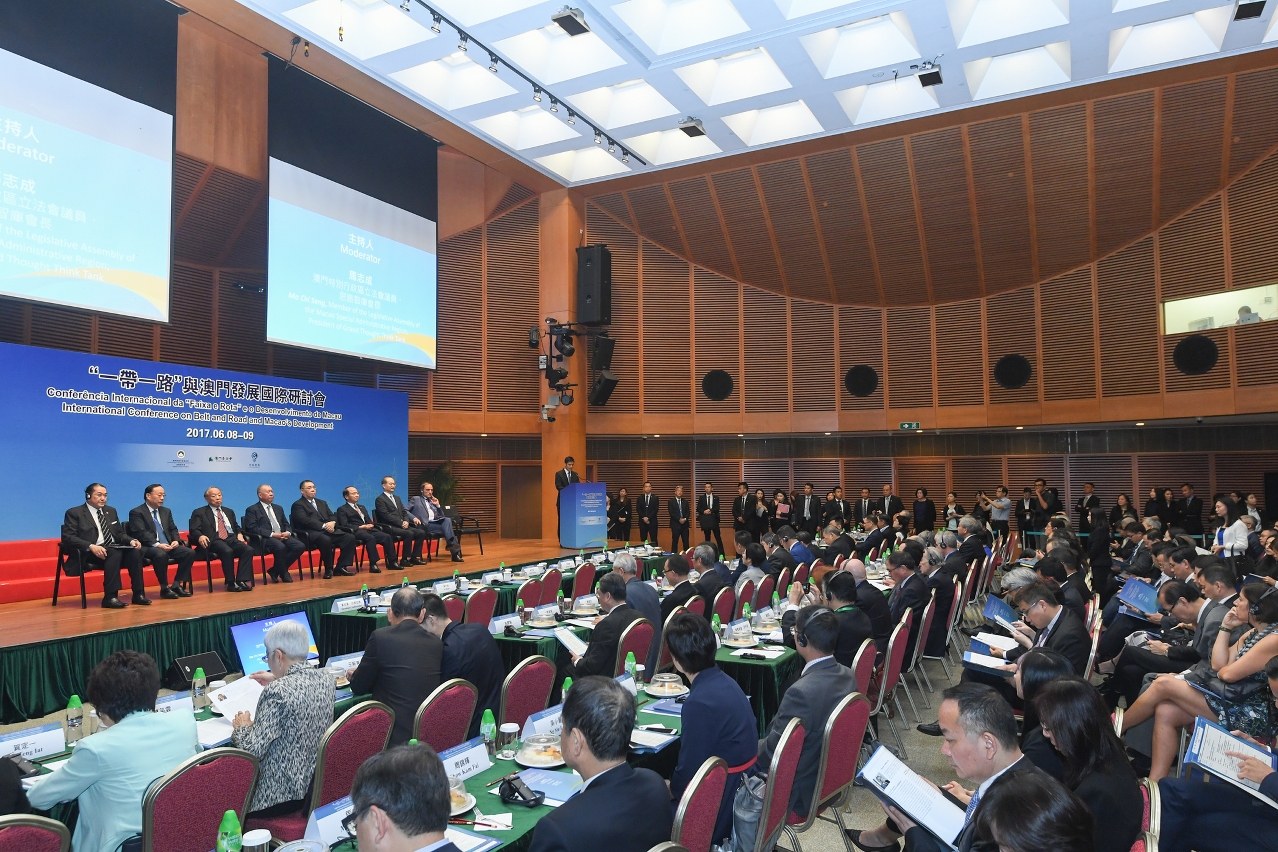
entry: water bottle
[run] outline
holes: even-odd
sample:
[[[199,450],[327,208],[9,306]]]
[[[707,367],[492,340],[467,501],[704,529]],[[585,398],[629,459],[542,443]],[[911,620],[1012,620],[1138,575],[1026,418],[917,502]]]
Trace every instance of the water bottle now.
[[[625,673],[634,679],[635,673],[636,660],[633,652],[627,652],[625,660]]]
[[[85,736],[83,728],[83,711],[80,696],[72,694],[68,702],[66,716],[66,732],[65,739],[68,744],[74,743]]]
[[[521,624],[524,623],[524,602],[522,598],[518,598],[516,602],[515,611],[519,614],[520,618]]]
[[[403,578],[401,585],[401,588],[407,588],[409,585],[409,580],[406,574]]]
[[[774,612],[779,611],[780,603],[780,596],[778,591],[774,591],[772,597],[772,605]]]
[[[210,701],[207,695],[207,686],[205,673],[202,668],[197,668],[193,674],[191,690],[192,707],[197,712],[210,706]]]
[[[751,607],[748,602],[743,604],[742,617],[748,620],[751,615]]]
[[[215,852],[242,852],[242,836],[240,823],[234,810],[227,810],[223,816],[218,831],[215,848]]]
[[[90,710],[89,715],[88,722],[85,728],[85,735],[92,735],[101,729],[101,721],[96,708]]]
[[[566,700],[568,692],[571,687],[573,682],[571,677],[566,677],[561,688],[561,701]]]
[[[495,754],[496,746],[496,738],[497,728],[494,715],[491,709],[485,709],[481,721],[480,731],[490,758]]]
[[[458,579],[459,581],[460,574],[459,570],[455,568],[453,576],[453,581],[456,586]]]
[[[560,612],[565,612],[565,597],[562,588],[557,594],[557,602],[558,608]]]

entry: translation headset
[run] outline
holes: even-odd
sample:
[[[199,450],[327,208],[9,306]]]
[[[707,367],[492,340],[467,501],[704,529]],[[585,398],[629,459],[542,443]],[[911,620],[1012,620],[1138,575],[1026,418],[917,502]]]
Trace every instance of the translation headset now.
[[[1260,611],[1260,601],[1272,594],[1278,591],[1278,587],[1270,587],[1254,602],[1250,603],[1248,608],[1249,614],[1253,617],[1259,616]]]

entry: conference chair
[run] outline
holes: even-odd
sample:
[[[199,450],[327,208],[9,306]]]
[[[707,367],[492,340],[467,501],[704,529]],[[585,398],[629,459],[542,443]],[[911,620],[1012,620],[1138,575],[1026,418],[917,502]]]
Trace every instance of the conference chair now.
[[[647,852],[689,852],[684,847],[677,843],[668,841],[657,844]]]
[[[854,658],[852,669],[854,673],[857,685],[857,691],[869,696],[875,668],[875,662],[877,654],[877,650],[872,639],[865,639]]]
[[[542,586],[540,605],[545,605],[557,603],[558,595],[562,588],[562,572],[557,568],[552,568],[543,575],[540,581]]]
[[[1091,646],[1083,679],[1090,682],[1095,670],[1097,652],[1101,635],[1100,622],[1100,617],[1101,613],[1098,612],[1089,625],[1089,631],[1091,634]]]
[[[1131,848],[1130,852],[1157,852],[1158,848],[1157,837],[1150,832],[1143,832],[1136,840]]]
[[[680,613],[689,611],[686,606],[677,606],[667,617],[663,625],[659,654],[654,674],[673,666],[673,658],[667,642],[668,632],[673,618]],[[703,601],[698,596],[689,600]],[[651,681],[651,673],[647,677]]]
[[[840,809],[845,806],[850,798],[856,776],[860,748],[870,717],[870,705],[864,695],[858,692],[844,697],[827,719],[814,791],[806,815],[790,813],[783,827],[784,834],[793,842],[793,852],[802,852],[798,835],[810,829],[818,818],[837,824],[847,852],[854,852],[847,836]],[[833,811],[833,820],[827,815]]]
[[[793,581],[798,582],[802,584],[806,584],[808,580],[810,569],[806,562],[800,562],[796,567],[794,574]]]
[[[591,594],[593,590],[597,570],[595,564],[587,562],[578,568],[574,577],[572,589],[572,596],[574,600],[579,597]]]
[[[418,740],[431,746],[437,753],[466,741],[478,698],[477,689],[473,683],[461,678],[453,678],[441,684],[422,702],[416,713],[413,729]]]
[[[749,604],[753,605],[755,586],[754,581],[746,580],[741,587],[741,594],[734,606],[732,620],[742,619],[745,605]]]
[[[546,709],[553,687],[556,671],[555,663],[543,655],[533,655],[519,662],[506,677],[502,686],[498,717],[498,725],[510,723],[519,725],[521,729],[530,715]]]
[[[1139,780],[1143,802],[1143,808],[1141,826],[1142,831],[1151,833],[1157,840],[1161,823],[1161,808],[1160,791],[1158,783],[1153,781],[1146,777]]]
[[[76,548],[69,547],[65,544],[59,543],[52,602],[52,606],[57,606],[61,576],[65,573],[69,577],[79,577],[82,608],[87,610],[87,596],[84,576],[87,570],[95,570],[88,568],[83,552]]]
[[[223,747],[196,754],[150,785],[142,801],[142,852],[207,852],[215,846],[219,823],[225,811],[233,811],[243,821],[256,786],[260,763],[253,754],[237,748]]]
[[[487,627],[494,615],[498,599],[498,594],[494,588],[484,586],[471,593],[466,602],[465,615],[463,621],[467,623],[477,623]]]
[[[480,549],[480,555],[483,555],[482,528],[479,520],[475,517],[462,515],[452,506],[443,506],[443,515],[453,520],[454,534],[460,539],[464,535],[475,535]]]
[[[1111,715],[1112,724],[1116,736],[1122,737],[1123,733],[1122,728],[1122,724],[1124,713],[1124,708],[1120,707],[1116,707],[1114,711]]]
[[[681,845],[690,852],[709,852],[714,839],[714,833],[726,786],[728,775],[726,762],[720,757],[709,757],[698,769],[686,787],[676,810],[671,836],[672,842]]]
[[[688,611],[704,617],[705,615],[705,600],[699,594],[689,599],[685,607]]]
[[[629,624],[623,631],[618,642],[618,651],[613,676],[620,676],[625,670],[626,653],[633,653],[637,664],[641,664],[646,660],[655,633],[655,629],[651,622],[644,618],[639,618]],[[650,680],[652,673],[645,671],[645,681]]]
[[[718,615],[722,624],[727,624],[732,621],[733,615],[735,608],[735,593],[732,587],[728,586],[723,588],[717,593],[715,597],[711,615]]]
[[[760,580],[755,594],[753,608],[757,610],[771,605],[773,593],[776,588],[775,579],[771,574],[767,574]]]
[[[907,610],[901,621],[893,630],[882,666],[877,673],[877,687],[878,695],[870,716],[876,716],[881,713],[886,717],[899,748],[902,759],[907,759],[907,753],[902,739],[891,714],[887,709],[887,701],[891,700],[895,706],[897,716],[904,718],[899,699],[896,695],[896,688],[900,681],[900,674],[907,650],[909,633],[913,610]],[[872,685],[870,695],[876,689]]]
[[[924,642],[924,649],[923,660],[936,660],[940,662],[947,676],[947,681],[953,683],[952,672],[946,659],[954,639],[957,623],[962,611],[964,588],[963,582],[955,578],[955,590],[952,597],[950,611],[946,616],[947,620],[945,639],[945,645],[940,655],[934,656],[926,655],[926,642]]]
[[[465,617],[467,605],[466,599],[459,595],[455,594],[450,594],[443,597],[442,600],[445,606],[448,616],[451,621],[462,622]]]
[[[781,570],[777,576],[775,588],[782,598],[787,598],[791,582],[792,571],[787,567]]]
[[[14,814],[0,817],[0,852],[68,852],[71,844],[71,833],[67,827],[59,821],[36,815]]]
[[[798,718],[793,718],[783,730],[776,745],[764,790],[764,796],[754,846],[752,852],[767,852],[775,846],[789,816],[789,805],[795,776],[805,736],[804,728]]]
[[[935,604],[935,591],[932,591],[929,603],[925,606],[921,620],[921,626],[915,638],[905,657],[905,664],[902,669],[901,684],[918,722],[922,723],[922,718],[918,711],[913,699],[906,675],[914,673],[916,685],[920,691],[922,700],[926,707],[930,709],[930,702],[922,685],[919,681],[917,672],[919,656],[926,641],[926,637],[932,621]]]
[[[522,600],[525,608],[532,607],[534,608],[540,604],[542,593],[542,583],[538,580],[532,579],[524,582],[519,588],[516,595],[516,601]]]
[[[246,830],[261,828],[269,830],[273,838],[285,841],[302,839],[309,815],[314,810],[349,794],[357,770],[366,759],[384,750],[388,744],[394,724],[394,711],[383,703],[369,700],[357,704],[332,723],[321,737],[308,805],[302,811],[278,817],[247,819],[244,825]]]

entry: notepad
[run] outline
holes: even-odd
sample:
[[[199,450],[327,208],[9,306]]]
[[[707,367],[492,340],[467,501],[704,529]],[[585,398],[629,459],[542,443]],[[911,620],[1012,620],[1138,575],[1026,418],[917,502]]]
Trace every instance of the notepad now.
[[[1003,671],[1001,667],[1008,664],[1006,660],[968,651],[963,654],[963,664],[965,668],[1005,678],[1011,676],[1009,672]]]
[[[678,738],[678,734],[665,734],[658,732],[636,728],[632,730],[630,740],[632,746],[656,751],[660,750]]]

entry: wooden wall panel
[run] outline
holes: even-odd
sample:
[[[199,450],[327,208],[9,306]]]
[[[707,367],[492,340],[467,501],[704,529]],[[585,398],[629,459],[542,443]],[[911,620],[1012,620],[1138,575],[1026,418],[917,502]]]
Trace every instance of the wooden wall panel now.
[[[784,412],[790,410],[788,363],[786,355],[789,346],[786,325],[786,301],[784,297],[751,287],[745,287],[743,307],[745,340],[745,409],[747,413]]]
[[[1094,484],[1095,492],[1100,500],[1100,507],[1107,513],[1116,504],[1118,493],[1126,494],[1129,500],[1134,500],[1133,460],[1130,455],[1071,455],[1067,457],[1068,475],[1068,500],[1065,504],[1070,516],[1072,528],[1077,529],[1078,515],[1074,510],[1074,504],[1083,494],[1083,483],[1089,481]]]
[[[1033,279],[1028,202],[1025,177],[1025,163],[1021,120],[1018,116],[970,125],[969,134],[986,293],[995,292],[1031,283]]]
[[[1278,453],[1213,453],[1213,493],[1227,492],[1237,490],[1245,495],[1252,492],[1256,493],[1261,510],[1265,508],[1264,474],[1278,472]],[[1207,501],[1208,497],[1204,490],[1200,489],[1196,492]],[[1212,509],[1208,508],[1204,514],[1210,514]]]
[[[747,168],[713,175],[712,182],[719,201],[719,207],[728,231],[728,236],[741,274],[745,279],[779,291],[782,282],[754,176],[753,170]]]
[[[893,458],[858,458],[843,460],[843,477],[842,482],[845,492],[845,497],[852,500],[859,499],[861,488],[870,488],[870,498],[881,498],[883,484],[895,484]],[[822,498],[826,491],[821,490]]]
[[[632,509],[635,508],[638,497],[643,491],[643,461],[623,461],[599,460],[595,462],[597,480],[606,483],[609,492],[615,494],[620,488],[625,488],[632,503]],[[632,518],[632,536],[637,537],[637,521]]]
[[[843,479],[839,459],[793,459],[792,464],[792,479],[795,490],[802,493],[805,483],[811,482],[814,487],[814,492],[824,501],[826,493],[836,485],[842,485]]]
[[[669,188],[679,220],[685,234],[691,259],[697,263],[731,276],[735,274],[727,242],[710,190],[708,181],[704,176],[672,183]]]
[[[846,148],[805,158],[836,296],[841,303],[868,304],[878,301],[879,295],[860,196],[855,179],[851,155]]]
[[[439,410],[480,411],[483,407],[483,395],[475,386],[476,380],[483,375],[484,341],[481,313],[475,310],[475,305],[483,303],[483,228],[474,228],[439,243],[438,327],[439,331],[438,358],[439,368],[435,376],[434,407]]]
[[[1230,177],[1238,175],[1270,149],[1278,140],[1278,67],[1236,75],[1234,107],[1231,124]]]
[[[973,299],[936,307],[936,352],[938,385],[937,389],[938,403],[943,406],[983,405],[985,401],[985,386],[983,372],[971,357],[971,353],[978,351],[982,344],[981,300]]]
[[[590,201],[627,226],[633,228],[634,223],[629,210],[624,193],[619,192],[593,196]]]
[[[1087,267],[1049,282],[1040,288],[1042,343],[1044,362],[1039,366],[1043,375],[1044,400],[1056,401],[1078,399],[1093,399],[1096,395],[1096,363],[1094,345],[1096,332],[1093,314],[1092,267]]]
[[[539,263],[538,203],[535,201],[510,211],[487,225],[487,292],[498,296],[487,301],[487,331],[485,343],[487,356],[487,410],[497,412],[536,412],[540,404],[542,379],[533,353],[527,346],[528,328],[543,323],[539,313],[539,288],[537,284]]]
[[[1278,383],[1278,323],[1268,322],[1233,328],[1237,382],[1240,387],[1253,387],[1259,385]]]
[[[1278,216],[1278,155],[1272,155],[1229,189],[1230,249],[1233,277],[1233,286],[1238,287],[1272,282],[1278,278],[1278,230],[1273,225]]]
[[[1085,103],[1032,114],[1029,119],[1033,171],[1034,204],[1040,276],[1051,276],[1087,262],[1091,259],[1088,170],[1088,142]]]
[[[1102,391],[1105,396],[1129,395],[1158,392],[1157,380],[1151,382],[1150,369],[1158,357],[1158,309],[1154,285],[1153,239],[1145,239],[1100,262],[1098,266],[1098,281],[1102,375]]]
[[[987,303],[987,373],[991,403],[1034,402],[1039,398],[1039,367],[1035,344],[1039,337],[1037,329],[1037,315],[1034,287],[990,297]],[[1000,386],[993,378],[994,367],[1003,356],[1016,353],[1027,358],[1033,369],[1032,379],[1020,389],[1007,389]]]
[[[1193,205],[1219,187],[1224,132],[1226,78],[1219,77],[1165,88],[1162,93],[1160,139],[1160,179],[1159,194],[1160,222],[1165,222]]]
[[[646,241],[641,244],[643,279],[643,338],[654,343],[643,363],[644,381],[643,410],[648,413],[691,413],[691,364],[678,340],[686,336],[689,325],[690,267],[684,260]],[[672,345],[679,346],[680,357],[661,357],[660,353]]]
[[[768,499],[772,499],[775,489],[780,488],[786,491],[787,495],[792,487],[791,464],[789,460],[748,460],[743,462],[743,477],[750,485],[751,489],[763,487]],[[795,489],[802,492],[801,484]]]
[[[834,307],[798,300],[790,300],[792,340],[801,343],[790,350],[794,359],[793,372],[803,378],[793,383],[793,406],[795,412],[834,411],[839,381],[835,374],[835,352],[830,343],[832,339]]]
[[[930,301],[921,250],[919,232],[904,141],[896,139],[857,147],[857,154],[867,202],[875,214],[871,226],[884,293],[890,304],[924,304]]]
[[[213,276],[210,271],[176,264],[172,267],[170,295],[170,323],[161,326],[161,360],[174,363],[210,366],[212,357],[211,339],[208,330],[212,309]]]
[[[883,311],[876,308],[862,308],[838,307],[839,326],[838,339],[840,371],[837,377],[839,408],[845,411],[881,410],[884,406],[885,382],[885,352],[883,332]],[[854,397],[846,390],[845,377],[849,369],[862,364],[872,367],[879,376],[878,386],[871,395],[864,397]],[[800,364],[804,361],[800,358],[795,362]],[[806,350],[807,346],[797,347]]]
[[[676,228],[672,210],[663,184],[629,191],[627,196],[637,221],[638,229],[642,235],[665,246],[683,250],[683,242]]]
[[[98,326],[96,351],[102,354],[113,355],[144,360],[154,360],[153,330],[154,324],[128,318],[104,315],[98,318]],[[264,373],[264,357],[261,369],[252,369],[251,372]],[[258,337],[258,347],[264,352],[264,345]],[[226,366],[229,370],[242,368]]]
[[[1151,488],[1171,488],[1176,499],[1180,499],[1180,487],[1182,483],[1189,482],[1194,485],[1196,494],[1207,503],[1211,500],[1209,489],[1209,455],[1205,453],[1179,453],[1175,454],[1141,454],[1136,456],[1135,493],[1129,495],[1138,511],[1142,513]],[[1211,514],[1211,506],[1205,506],[1204,519]]]
[[[45,305],[31,304],[30,345],[87,352],[92,351],[94,317],[89,313]]]
[[[742,480],[742,464],[740,460],[726,461],[705,461],[699,460],[694,462],[693,472],[695,493],[698,497],[702,495],[705,483],[710,483],[714,488],[716,496],[721,502],[721,515],[725,526],[730,526],[731,504],[737,493],[737,483]]]
[[[29,314],[31,306],[14,300],[6,299],[0,302],[0,341],[20,344],[24,342],[26,322],[25,317]]]
[[[429,388],[432,375],[426,371],[417,373],[409,373],[393,374],[379,373],[376,378],[376,388],[384,390],[390,390],[407,394],[409,409],[425,410],[429,408]]]
[[[962,134],[960,128],[949,128],[911,137],[911,150],[923,221],[927,257],[935,302],[947,302],[980,296],[980,275],[977,267],[973,227],[964,159]]]
[[[694,267],[695,351],[694,395],[696,411],[700,413],[740,413],[742,409],[743,385],[739,345],[741,321],[740,288],[736,282],[714,273]],[[716,401],[704,396],[701,383],[707,373],[717,369],[725,370],[733,379],[733,393],[724,400]]]
[[[888,405],[893,408],[931,407],[933,403],[932,347],[931,334],[931,308],[887,309],[888,367]]]
[[[782,271],[789,296],[829,301],[832,297],[805,183],[799,160],[795,159],[760,166],[757,170],[767,212],[780,255],[788,260]]]
[[[1219,352],[1219,358],[1214,368],[1206,374],[1191,376],[1181,373],[1173,364],[1173,353],[1177,344],[1190,335],[1186,334],[1165,335],[1161,339],[1163,354],[1167,393],[1215,388],[1226,388],[1230,386],[1230,360],[1228,328],[1217,328],[1202,333],[1215,341]]]
[[[928,496],[938,505],[938,513],[944,508],[948,477],[947,462],[943,459],[924,460],[923,459],[897,459],[895,463],[897,486],[897,491],[907,511],[911,511],[917,488],[927,488]],[[960,498],[960,503],[967,505]]]
[[[497,462],[477,461],[454,461],[453,466],[453,474],[458,480],[458,498],[455,504],[461,514],[478,518],[483,529],[496,529],[498,524],[497,509],[499,502],[499,474]]]
[[[1009,487],[1012,499],[1018,499],[1024,487],[1032,487],[1035,478],[1045,478],[1048,486],[1056,488],[1063,502],[1066,494],[1064,457],[1059,455],[1035,455],[1013,456],[1006,456],[1008,480],[1005,484]]]
[[[652,483],[653,492],[660,500],[659,526],[664,530],[668,528],[669,518],[666,504],[674,495],[675,486],[683,486],[685,498],[692,492],[692,461],[646,461],[645,466],[645,478]]]
[[[587,229],[590,243],[606,243],[612,256],[612,325],[607,329],[615,342],[611,371],[619,379],[606,407],[590,406],[589,411],[635,414],[639,412],[640,391],[639,386],[640,367],[639,278],[638,238],[628,229],[588,206],[587,211]],[[595,373],[591,372],[588,379],[593,382]],[[588,358],[586,347],[580,350]]]
[[[1095,221],[1096,249],[1101,254],[1108,253],[1148,232],[1152,225],[1154,114],[1154,91],[1145,91],[1096,101],[1093,110]]]
[[[265,272],[247,272],[235,273],[221,272],[219,278],[218,368],[261,374],[267,373],[266,318],[266,295],[250,289],[239,289],[237,283],[249,288],[268,286]],[[145,351],[150,349],[150,328],[146,332]]]
[[[976,503],[975,494],[978,490],[985,490],[993,499],[997,487],[1003,484],[1003,465],[1001,457],[986,456],[984,457],[954,457],[950,459],[951,477],[951,489],[958,495],[960,504],[971,510]],[[939,495],[935,499],[939,507],[943,505],[944,495]],[[1015,499],[1019,495],[1008,495]]]
[[[1158,242],[1162,298],[1166,301],[1223,290],[1225,285],[1225,274],[1221,195],[1212,197],[1180,218],[1168,224],[1160,234]]]
[[[322,356],[317,358],[315,352],[288,346],[268,345],[272,366],[271,374],[274,375],[310,381],[323,381],[325,371],[322,365]]]

